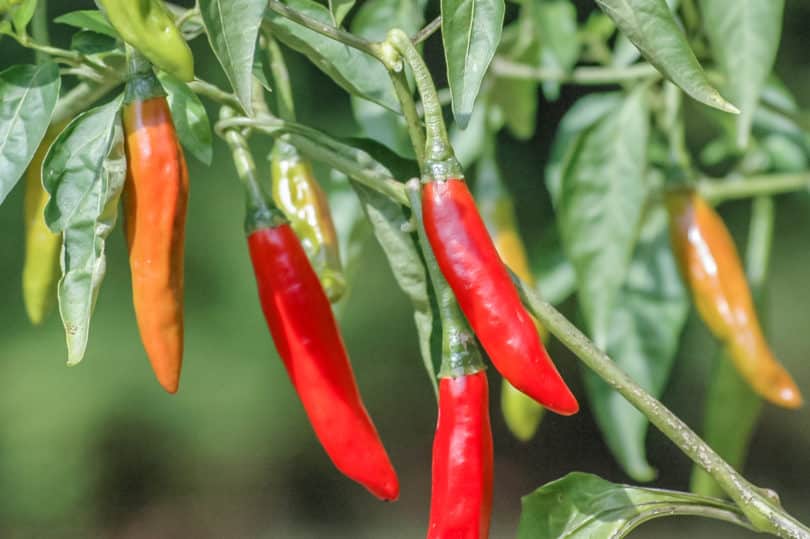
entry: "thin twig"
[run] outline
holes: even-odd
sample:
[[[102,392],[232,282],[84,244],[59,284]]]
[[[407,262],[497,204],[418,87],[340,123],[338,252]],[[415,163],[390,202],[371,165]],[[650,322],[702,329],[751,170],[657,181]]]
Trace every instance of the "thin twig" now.
[[[433,19],[433,20],[411,37],[412,42],[416,45],[421,43],[428,39],[432,35],[441,28],[442,19],[440,15]]]

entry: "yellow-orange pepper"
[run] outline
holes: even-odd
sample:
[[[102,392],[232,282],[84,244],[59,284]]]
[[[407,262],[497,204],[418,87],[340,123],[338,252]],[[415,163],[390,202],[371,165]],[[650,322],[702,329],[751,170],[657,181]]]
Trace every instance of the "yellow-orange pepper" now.
[[[26,180],[24,206],[25,244],[25,255],[22,278],[23,282],[23,298],[27,314],[32,323],[36,325],[40,324],[55,305],[58,281],[60,272],[59,259],[61,248],[61,234],[51,232],[44,221],[44,209],[49,199],[48,193],[43,189],[41,171],[42,163],[51,144],[65,124],[49,128],[26,171]]]
[[[669,211],[671,243],[683,277],[690,290],[698,312],[709,329],[725,346],[737,370],[758,394],[775,404],[788,408],[798,408],[802,403],[801,393],[790,375],[774,356],[761,330],[748,284],[734,242],[720,216],[695,191],[684,189],[668,193],[667,206]]]

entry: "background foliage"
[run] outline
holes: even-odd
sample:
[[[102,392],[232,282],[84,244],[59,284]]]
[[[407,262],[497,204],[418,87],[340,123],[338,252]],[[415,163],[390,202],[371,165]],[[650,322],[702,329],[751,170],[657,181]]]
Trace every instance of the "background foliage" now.
[[[108,240],[108,270],[104,293],[100,295],[85,361],[78,367],[66,370],[62,328],[56,315],[42,328],[31,328],[25,317],[19,288],[22,254],[22,188],[15,189],[0,209],[0,287],[7,304],[0,314],[4,359],[0,365],[0,533],[3,537],[156,536],[378,537],[422,535],[429,498],[429,467],[435,404],[421,365],[410,305],[396,287],[375,243],[368,241],[343,313],[343,330],[367,403],[402,478],[402,500],[392,505],[374,503],[364,491],[337,474],[316,444],[275,353],[257,303],[242,232],[243,198],[225,148],[217,141],[210,169],[190,160],[192,187],[188,226],[186,360],[181,392],[170,398],[154,383],[138,338],[131,305],[123,234],[117,229]],[[536,438],[525,446],[513,441],[493,407],[497,463],[493,537],[514,537],[521,495],[576,468],[621,482],[630,481],[610,457],[588,408],[569,420],[547,414]],[[765,316],[774,347],[802,387],[810,387],[806,331],[810,293],[805,277],[810,261],[806,231],[810,229],[810,198],[801,194],[777,199],[777,229]],[[530,253],[540,262],[545,232],[551,223],[551,202],[542,176],[554,133],[564,112],[585,90],[564,86],[553,104],[538,93],[537,130],[531,140],[519,141],[503,132],[499,138],[499,158],[513,194]],[[747,470],[751,480],[780,491],[786,508],[803,520],[810,520],[810,509],[801,507],[809,491],[802,479],[810,464],[807,410],[789,414],[767,407],[754,438]],[[289,54],[299,118],[303,122],[346,138],[369,132],[353,118],[348,96],[300,56]],[[663,401],[699,430],[702,398],[717,347],[692,311]],[[776,71],[805,107],[810,74],[804,53],[810,44],[803,24],[810,16],[810,6],[788,1]],[[648,457],[660,475],[654,485],[686,490],[691,464],[655,431],[649,432]],[[742,537],[740,529],[704,520],[660,521],[638,531],[638,537],[673,537],[699,531],[717,537]],[[192,43],[200,76],[225,86],[226,80],[203,38]],[[715,130],[688,100],[688,136],[696,153]],[[721,208],[741,246],[745,240],[748,203],[728,203]],[[0,46],[0,69],[17,62],[27,53],[5,38]],[[555,342],[550,350],[570,380],[575,380],[576,362]],[[437,75],[443,72],[443,54],[435,38],[427,42],[426,53]],[[50,1],[52,15],[92,7],[92,3]],[[72,30],[53,25],[53,42],[67,47]],[[590,2],[575,2],[581,21],[596,7]],[[358,13],[350,25],[360,34],[364,22]],[[511,3],[505,17],[515,17]]]

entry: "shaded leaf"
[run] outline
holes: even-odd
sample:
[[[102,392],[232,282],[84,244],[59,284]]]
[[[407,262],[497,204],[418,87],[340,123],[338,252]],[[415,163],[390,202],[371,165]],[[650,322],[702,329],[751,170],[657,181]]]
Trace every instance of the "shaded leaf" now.
[[[551,482],[522,498],[522,509],[517,539],[619,539],[626,536],[640,525],[655,518],[680,515],[694,515],[710,517],[730,522],[746,527],[750,527],[738,509],[733,505],[720,500],[682,492],[637,487],[612,483],[594,475],[578,472],[573,472],[558,480]]]
[[[102,34],[87,30],[80,30],[73,35],[71,39],[71,48],[86,55],[90,55],[114,50],[118,46],[118,42],[113,38]]]
[[[82,361],[87,345],[91,317],[106,268],[105,241],[114,226],[117,216],[117,203],[124,184],[126,164],[119,113],[123,95],[110,102],[79,115],[63,130],[52,145],[43,165],[43,183],[51,198],[46,209],[46,220],[51,230],[63,232],[62,275],[58,289],[59,307],[66,334],[69,366]]]
[[[21,177],[31,160],[46,132],[58,98],[61,81],[58,66],[50,62],[37,65],[23,65],[13,66],[0,73],[0,153],[0,205]]]
[[[581,98],[568,110],[557,128],[552,145],[548,163],[545,170],[546,186],[551,196],[552,202],[556,207],[560,200],[562,181],[562,174],[585,132],[603,117],[620,105],[623,96],[617,92],[605,93],[590,94]]]
[[[565,255],[556,225],[552,224],[545,228],[539,242],[533,249],[529,249],[530,265],[536,281],[539,294],[545,300],[554,305],[559,304],[568,298],[576,289],[576,274],[573,266]]]
[[[457,122],[463,129],[469,121],[483,78],[499,44],[503,25],[505,5],[503,0],[441,0],[442,30],[448,81],[451,90],[453,114]]]
[[[199,0],[198,4],[203,23],[212,48],[243,107],[247,112],[252,112],[253,68],[256,44],[259,30],[267,4],[266,0]]]
[[[349,93],[369,100],[396,112],[399,108],[389,76],[384,66],[371,56],[304,27],[269,10],[266,16],[271,25],[274,37],[291,48],[305,55],[319,68]],[[326,7],[312,0],[288,0],[286,4],[304,14],[325,24],[332,24],[331,15]]]
[[[610,325],[607,343],[607,351],[621,369],[650,394],[659,399],[665,388],[677,350],[678,341],[688,313],[689,299],[684,289],[670,245],[666,212],[660,205],[648,214],[624,284],[610,314]],[[655,477],[655,471],[646,460],[645,441],[649,420],[592,371],[586,371],[585,376],[586,387],[595,418],[610,449],[629,476],[638,481],[649,481]]]
[[[54,22],[63,24],[90,31],[120,40],[120,37],[104,15],[98,10],[79,10],[70,12],[55,18]]]
[[[611,314],[619,290],[624,282],[636,237],[647,188],[644,180],[649,119],[643,91],[635,91],[625,98],[621,105],[608,113],[584,135],[563,169],[557,212],[557,218],[565,250],[576,271],[579,301],[592,337],[598,347],[604,349],[608,341]]]
[[[700,4],[704,22],[703,26],[708,34],[715,59],[726,78],[725,92],[741,111],[737,121],[736,141],[739,148],[745,148],[748,143],[753,117],[761,91],[773,66],[780,41],[784,0],[701,0]]]
[[[684,34],[664,0],[595,0],[607,15],[611,17],[618,27],[640,51],[642,55],[664,75],[697,101],[726,112],[737,113],[737,109],[725,100],[711,84],[690,47]]]
[[[175,77],[165,72],[160,72],[158,76],[161,84],[167,93],[167,97],[173,120],[180,142],[193,155],[204,164],[210,165],[212,160],[212,137],[209,119],[205,108],[195,93],[186,84]]]

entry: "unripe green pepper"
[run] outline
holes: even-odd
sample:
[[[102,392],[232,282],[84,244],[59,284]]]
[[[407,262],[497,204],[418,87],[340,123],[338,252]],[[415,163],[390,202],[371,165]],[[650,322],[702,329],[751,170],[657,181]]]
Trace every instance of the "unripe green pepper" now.
[[[294,231],[299,238],[319,277],[321,283],[331,302],[335,302],[341,298],[347,288],[340,257],[337,233],[333,222],[326,195],[315,178],[310,164],[299,155],[295,147],[279,139],[275,144],[271,154],[272,198],[289,220]]]
[[[191,50],[177,27],[171,14],[161,0],[97,0],[112,25],[121,36],[123,40],[135,48],[153,64],[159,68],[172,74],[186,82],[194,79],[194,64]]]

